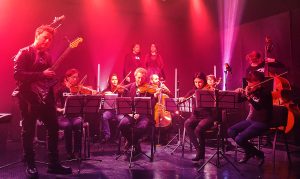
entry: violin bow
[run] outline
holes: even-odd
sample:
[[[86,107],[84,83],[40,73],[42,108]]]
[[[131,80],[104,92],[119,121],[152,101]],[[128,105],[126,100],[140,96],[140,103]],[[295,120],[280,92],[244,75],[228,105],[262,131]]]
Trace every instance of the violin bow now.
[[[265,80],[257,84],[252,86],[252,88],[253,88],[260,85],[272,80],[277,77],[283,76],[284,75],[288,73],[288,71],[287,71],[285,72],[284,72],[280,74]]]
[[[117,86],[119,86],[123,84],[126,78],[130,75],[132,71],[130,71],[125,77]],[[117,88],[112,92],[115,93],[118,88]]]

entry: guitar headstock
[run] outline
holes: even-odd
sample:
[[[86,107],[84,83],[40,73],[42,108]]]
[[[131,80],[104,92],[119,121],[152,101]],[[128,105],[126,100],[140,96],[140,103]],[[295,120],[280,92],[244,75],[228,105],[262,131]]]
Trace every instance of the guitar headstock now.
[[[78,47],[79,43],[83,42],[83,38],[81,37],[79,37],[77,38],[70,43],[69,46],[70,48],[74,48]]]

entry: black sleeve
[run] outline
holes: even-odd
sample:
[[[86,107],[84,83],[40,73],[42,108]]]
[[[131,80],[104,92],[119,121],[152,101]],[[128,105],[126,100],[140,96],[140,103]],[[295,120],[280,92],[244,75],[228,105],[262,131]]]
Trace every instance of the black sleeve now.
[[[37,72],[32,70],[34,59],[32,59],[31,54],[26,50],[20,50],[14,59],[14,78],[19,81],[26,82],[31,82],[36,81],[42,79],[44,75],[43,74],[42,72]]]

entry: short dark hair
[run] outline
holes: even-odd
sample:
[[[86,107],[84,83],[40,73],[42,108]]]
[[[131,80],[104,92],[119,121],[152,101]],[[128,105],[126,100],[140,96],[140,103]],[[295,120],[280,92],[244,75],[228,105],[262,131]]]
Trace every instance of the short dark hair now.
[[[72,76],[73,75],[80,72],[78,71],[80,70],[73,68],[68,70],[67,70],[65,74],[65,79],[67,79],[67,78]]]
[[[56,30],[52,27],[48,25],[42,25],[38,27],[35,32],[35,36],[42,34],[45,30],[46,31],[51,34],[54,35],[55,31]]]

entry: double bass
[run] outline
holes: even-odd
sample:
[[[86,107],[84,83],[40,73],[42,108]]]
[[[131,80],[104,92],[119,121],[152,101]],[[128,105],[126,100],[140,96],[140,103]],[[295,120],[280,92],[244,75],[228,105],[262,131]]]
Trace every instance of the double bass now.
[[[297,114],[299,115],[300,113],[298,108],[293,105],[292,101],[289,96],[291,95],[289,95],[291,92],[291,87],[289,81],[286,79],[277,75],[278,76],[274,76],[274,82],[272,94],[273,101],[273,105],[281,106],[285,106],[288,110],[287,124],[285,128],[285,133],[289,133],[293,128],[295,123],[295,115]],[[279,129],[284,130],[283,126]]]

